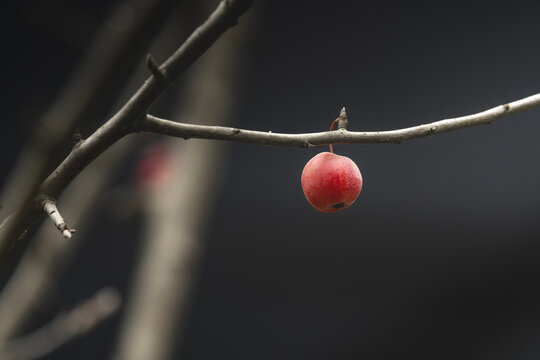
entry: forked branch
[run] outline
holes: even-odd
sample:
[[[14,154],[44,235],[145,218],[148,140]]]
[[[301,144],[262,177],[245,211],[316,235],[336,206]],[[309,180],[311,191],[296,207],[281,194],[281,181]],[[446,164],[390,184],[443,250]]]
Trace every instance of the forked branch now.
[[[156,78],[157,73],[153,70],[153,76],[149,78],[120,110],[100,128],[74,149],[62,162],[43,182],[38,190],[38,195],[43,195],[56,199],[73,179],[97,157],[117,141],[126,135],[134,131],[134,127],[138,120],[144,117],[148,109],[157,98],[169,87],[170,83],[174,80],[192,64],[225,32],[237,23],[238,19],[252,4],[254,0],[222,0],[217,8],[203,24],[197,28],[175,52],[158,68],[160,76]],[[0,226],[0,262],[22,233],[43,214],[38,201],[25,201],[16,214],[5,219]]]

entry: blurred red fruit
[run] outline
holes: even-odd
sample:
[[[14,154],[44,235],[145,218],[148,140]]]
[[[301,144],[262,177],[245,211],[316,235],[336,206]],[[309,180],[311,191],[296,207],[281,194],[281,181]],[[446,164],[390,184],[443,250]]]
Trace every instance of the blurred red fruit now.
[[[156,143],[158,144],[153,144],[146,148],[141,155],[136,165],[135,172],[135,181],[140,188],[149,189],[162,185],[171,175],[171,166],[170,151],[166,145],[162,143]]]

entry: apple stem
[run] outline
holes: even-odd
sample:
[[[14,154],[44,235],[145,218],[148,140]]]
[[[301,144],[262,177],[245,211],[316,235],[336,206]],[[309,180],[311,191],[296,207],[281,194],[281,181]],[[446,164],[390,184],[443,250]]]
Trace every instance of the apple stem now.
[[[340,118],[338,118],[334,120],[331,125],[330,130],[331,131],[333,130],[335,125],[339,122]],[[329,148],[331,153],[333,153],[333,145],[331,144],[329,144]]]
[[[340,112],[340,114],[338,118],[333,121],[331,125],[330,130],[331,131],[333,130],[336,124],[338,129],[346,130],[347,124],[348,126],[348,121],[346,113],[345,107],[343,107]],[[333,145],[329,143],[330,152],[333,153]]]

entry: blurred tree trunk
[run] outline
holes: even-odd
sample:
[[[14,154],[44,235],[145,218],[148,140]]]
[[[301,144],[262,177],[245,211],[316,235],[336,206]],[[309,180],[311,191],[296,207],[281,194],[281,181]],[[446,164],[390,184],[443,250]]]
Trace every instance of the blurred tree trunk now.
[[[127,304],[115,359],[120,360],[151,359],[155,360],[170,359],[182,336],[183,327],[190,309],[191,291],[200,265],[202,242],[205,224],[212,213],[215,192],[219,184],[225,144],[217,142],[194,140],[185,141],[167,138],[166,147],[168,151],[167,160],[171,175],[149,189],[143,209],[146,220],[146,229],[131,293],[127,299]],[[191,123],[221,125],[227,122],[234,99],[237,69],[242,57],[241,50],[245,34],[249,32],[244,26],[243,31],[233,31],[223,36],[193,67],[182,103],[182,107],[173,111],[172,118]]]

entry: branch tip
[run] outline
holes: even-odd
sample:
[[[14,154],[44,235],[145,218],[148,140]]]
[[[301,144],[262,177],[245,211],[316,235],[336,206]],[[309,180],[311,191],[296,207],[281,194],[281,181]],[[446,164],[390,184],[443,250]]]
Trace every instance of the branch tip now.
[[[56,205],[56,200],[46,195],[43,195],[38,198],[40,208],[47,214],[53,223],[63,236],[64,238],[71,239],[73,234],[77,230],[68,228],[66,224],[64,219],[60,213]]]
[[[338,118],[336,119],[337,123],[337,129],[339,130],[344,129],[342,130],[346,130],[348,124],[348,120],[346,112],[345,107],[343,107],[340,112],[340,114]]]
[[[73,238],[72,237],[72,234],[76,232],[76,230],[74,229],[64,229],[62,232],[63,237],[69,239]]]

